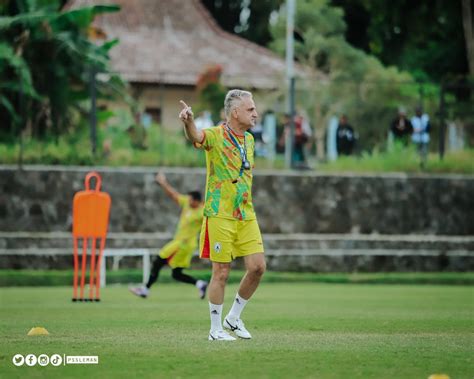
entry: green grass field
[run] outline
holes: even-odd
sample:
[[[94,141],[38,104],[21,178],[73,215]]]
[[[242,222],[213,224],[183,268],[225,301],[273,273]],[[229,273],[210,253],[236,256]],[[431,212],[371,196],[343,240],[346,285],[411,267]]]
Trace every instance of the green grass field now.
[[[72,290],[68,287],[17,287],[0,289],[0,378],[15,378],[212,378],[425,378],[434,373],[447,373],[452,379],[474,377],[474,290],[468,286],[332,284],[316,283],[263,283],[245,311],[243,319],[254,337],[251,341],[207,342],[208,324],[208,302],[199,300],[195,288],[181,284],[159,283],[147,300],[131,296],[126,286],[109,286],[102,291],[102,303],[74,303],[70,301]],[[15,353],[82,355],[99,355],[99,365],[83,365],[16,367],[11,362]],[[27,332],[34,326],[43,326],[50,332],[49,336],[28,337]],[[225,312],[229,307],[238,284],[230,284],[227,290]]]

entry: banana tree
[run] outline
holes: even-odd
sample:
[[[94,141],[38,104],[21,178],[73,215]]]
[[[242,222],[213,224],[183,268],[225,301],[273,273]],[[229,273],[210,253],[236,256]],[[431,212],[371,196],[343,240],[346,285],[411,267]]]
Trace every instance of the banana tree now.
[[[47,131],[57,135],[67,128],[72,109],[81,109],[88,96],[89,77],[91,70],[107,73],[107,80],[99,83],[98,89],[104,93],[122,93],[125,88],[121,79],[110,70],[109,50],[119,41],[115,40],[96,43],[88,38],[94,17],[100,14],[119,11],[119,7],[114,5],[99,5],[73,9],[61,10],[61,0],[7,0],[2,2],[0,10],[4,16],[0,16],[0,131],[9,132],[10,135],[17,135],[21,127],[29,127],[35,135],[42,135]]]

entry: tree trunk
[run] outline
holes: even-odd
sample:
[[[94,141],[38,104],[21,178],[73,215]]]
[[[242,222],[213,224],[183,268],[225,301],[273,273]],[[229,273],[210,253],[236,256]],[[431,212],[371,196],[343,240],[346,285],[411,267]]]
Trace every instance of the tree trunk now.
[[[469,72],[471,76],[474,76],[474,46],[473,23],[471,3],[471,0],[462,0],[462,16],[466,47],[467,56],[468,60],[469,68]]]

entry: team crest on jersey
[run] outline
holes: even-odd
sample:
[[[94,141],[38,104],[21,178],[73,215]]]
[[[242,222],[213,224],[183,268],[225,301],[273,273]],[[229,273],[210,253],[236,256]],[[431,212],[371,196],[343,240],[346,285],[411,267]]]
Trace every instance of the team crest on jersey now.
[[[221,249],[221,244],[218,242],[217,241],[214,245],[214,250],[216,253],[220,253]]]

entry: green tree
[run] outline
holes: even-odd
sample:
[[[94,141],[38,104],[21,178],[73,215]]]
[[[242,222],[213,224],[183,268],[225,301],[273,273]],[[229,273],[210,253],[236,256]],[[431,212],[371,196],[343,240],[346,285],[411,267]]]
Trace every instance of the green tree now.
[[[440,0],[427,1],[393,0],[388,7],[386,2],[375,0],[331,0],[332,4],[343,8],[345,12],[344,18],[348,25],[346,36],[347,40],[354,46],[376,56],[386,65],[394,65],[413,74],[418,79],[440,81],[466,75],[468,71],[468,64],[463,31],[461,0],[450,1]],[[471,3],[467,0],[463,3]]]
[[[91,71],[104,73],[96,85],[104,95],[111,95],[115,92],[122,93],[124,86],[119,77],[110,73],[108,52],[118,41],[104,41],[100,44],[90,40],[89,36],[94,30],[91,24],[95,16],[102,13],[118,11],[119,7],[113,5],[103,6],[99,5],[69,10],[59,11],[63,2],[54,0],[9,0],[1,3],[0,32],[0,108],[0,129],[4,135],[18,135],[20,128],[28,128],[36,135],[42,135],[48,130],[57,135],[69,125],[72,109],[79,109],[89,95],[88,88]]]
[[[343,12],[341,8],[331,6],[329,0],[298,0],[295,21],[295,32],[298,37],[295,42],[295,57],[298,62],[312,70],[306,74],[310,80],[299,80],[297,86],[298,92],[297,96],[298,104],[307,111],[314,124],[318,156],[323,157],[323,140],[326,126],[330,117],[346,114],[360,135],[360,148],[371,149],[378,146],[382,148],[385,143],[389,122],[399,105],[415,105],[417,98],[416,87],[405,89],[400,83],[413,81],[411,75],[399,71],[394,67],[385,68],[377,59],[350,45],[345,39],[346,24],[343,19]],[[276,24],[271,28],[274,40],[271,46],[277,53],[285,54],[286,19],[285,9],[281,8]]]
[[[273,12],[277,11],[281,5],[286,1],[284,0],[203,0],[203,3],[210,12],[215,20],[224,30],[238,35],[260,45],[265,46],[271,41],[270,24],[270,18]]]
[[[473,18],[474,20],[472,7],[471,0],[462,0],[462,13],[465,44],[466,46],[467,58],[469,66],[469,72],[472,78],[474,75],[474,45]]]

